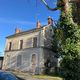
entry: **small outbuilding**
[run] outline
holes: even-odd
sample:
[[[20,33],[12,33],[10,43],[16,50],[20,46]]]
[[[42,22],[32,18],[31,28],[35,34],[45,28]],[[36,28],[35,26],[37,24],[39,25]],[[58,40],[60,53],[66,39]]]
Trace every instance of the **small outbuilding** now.
[[[0,69],[2,69],[3,61],[3,57],[1,55],[0,60]]]

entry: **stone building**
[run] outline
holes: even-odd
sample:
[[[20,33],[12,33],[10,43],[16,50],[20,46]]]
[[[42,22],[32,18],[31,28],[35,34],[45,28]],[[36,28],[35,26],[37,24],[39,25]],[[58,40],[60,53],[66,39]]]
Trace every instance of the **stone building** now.
[[[0,56],[0,69],[2,69],[3,61],[3,57]]]
[[[38,26],[34,29],[33,29],[26,31],[21,31],[20,29],[16,29],[15,34],[11,35],[7,37],[6,38],[6,44],[5,53],[3,65],[3,69],[8,70],[6,69],[16,70],[23,71],[32,72],[37,74],[41,74],[43,71],[45,66],[44,65],[44,64],[47,60],[48,59],[50,58],[50,60],[52,56],[52,58],[54,57],[54,53],[52,52],[50,48],[51,47],[51,43],[53,32],[54,34],[53,27],[53,21],[51,17],[49,17],[48,20],[48,25],[42,26],[41,25],[39,21],[38,21],[36,26]],[[54,61],[55,63],[57,62],[55,61]]]

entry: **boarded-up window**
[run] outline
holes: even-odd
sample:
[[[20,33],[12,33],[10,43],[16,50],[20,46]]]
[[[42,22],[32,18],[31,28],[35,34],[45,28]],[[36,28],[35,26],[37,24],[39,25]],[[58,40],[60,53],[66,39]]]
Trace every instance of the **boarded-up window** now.
[[[35,64],[36,60],[36,55],[34,53],[32,56],[32,61],[31,59],[32,64]]]
[[[12,42],[9,42],[9,50],[11,50],[12,44]]]
[[[34,54],[33,53],[31,61],[32,71],[34,74],[36,67],[36,55]]]
[[[37,47],[37,37],[34,37],[33,40],[33,47]]]
[[[18,55],[17,58],[17,67],[21,66],[22,64],[22,55]]]
[[[20,49],[24,48],[23,47],[23,40],[20,40]]]

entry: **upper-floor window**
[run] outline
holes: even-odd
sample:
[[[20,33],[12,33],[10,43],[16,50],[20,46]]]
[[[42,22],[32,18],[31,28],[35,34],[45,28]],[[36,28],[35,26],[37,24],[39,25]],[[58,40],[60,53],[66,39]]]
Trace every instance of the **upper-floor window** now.
[[[37,37],[34,37],[33,40],[33,47],[37,47]]]
[[[9,42],[9,50],[11,50],[12,44],[12,42]]]
[[[23,47],[23,40],[20,40],[20,49],[24,48]]]
[[[52,31],[54,30],[50,29],[50,33],[54,32]]]

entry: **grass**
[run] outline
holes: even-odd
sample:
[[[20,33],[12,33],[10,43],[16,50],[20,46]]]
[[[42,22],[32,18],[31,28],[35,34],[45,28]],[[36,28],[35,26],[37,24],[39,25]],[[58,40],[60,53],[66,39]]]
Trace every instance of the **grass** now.
[[[39,79],[44,80],[42,79],[47,80],[64,80],[62,78],[55,76],[43,75],[29,75],[28,73],[20,72],[13,72],[13,74],[14,74],[18,77],[23,78],[25,80],[27,76],[34,78],[36,79],[34,80]],[[20,80],[21,80],[21,79],[20,78]]]
[[[62,78],[58,77],[54,77],[46,75],[34,75],[32,76],[33,78],[44,79],[55,80],[64,80]]]

